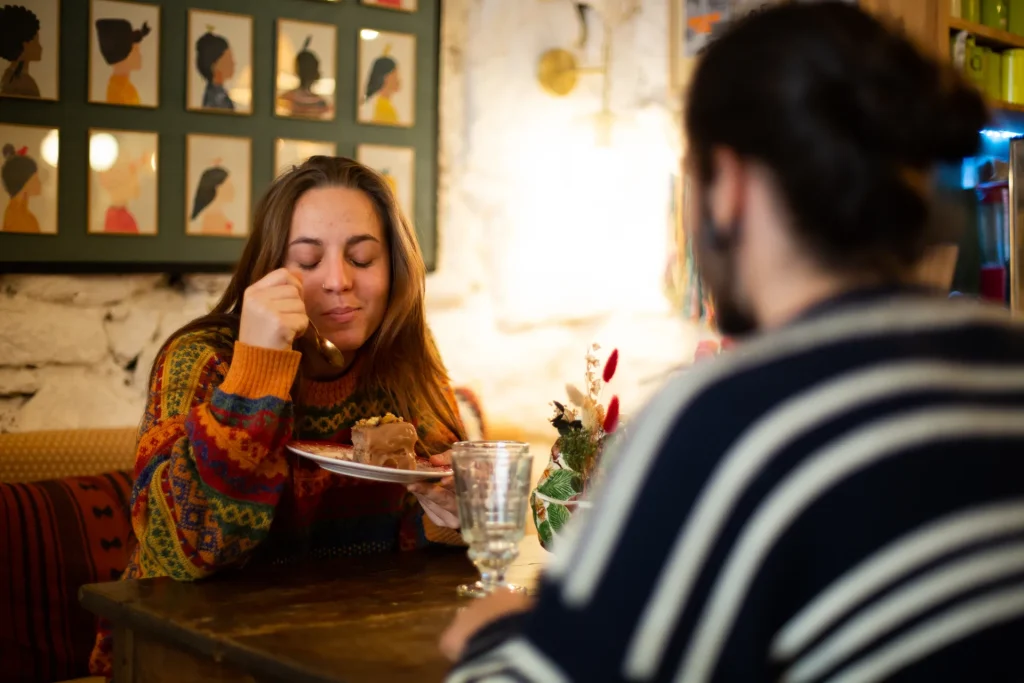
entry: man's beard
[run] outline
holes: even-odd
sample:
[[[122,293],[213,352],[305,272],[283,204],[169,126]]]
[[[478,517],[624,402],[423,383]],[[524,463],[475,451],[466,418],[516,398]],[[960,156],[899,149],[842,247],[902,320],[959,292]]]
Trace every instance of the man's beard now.
[[[710,213],[709,203],[705,199],[700,204],[696,259],[698,270],[704,283],[709,289],[714,308],[715,322],[718,329],[723,335],[730,337],[740,337],[756,333],[759,327],[754,316],[741,302],[737,291],[736,262],[736,246],[739,234],[738,223],[728,234],[718,229]]]

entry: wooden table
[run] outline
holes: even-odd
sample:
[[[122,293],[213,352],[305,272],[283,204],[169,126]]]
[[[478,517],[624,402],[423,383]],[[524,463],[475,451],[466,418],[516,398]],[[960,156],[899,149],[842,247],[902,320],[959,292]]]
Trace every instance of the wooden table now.
[[[193,584],[166,579],[133,580],[83,586],[79,597],[86,608],[110,620],[115,626],[115,681],[119,683],[179,681],[283,681],[329,683],[425,683],[442,680],[449,666],[436,649],[439,635],[465,601],[454,595],[457,584],[473,580],[476,574],[463,549],[436,549],[415,553],[401,553],[334,560],[282,567],[253,568]],[[527,536],[508,576],[509,580],[532,588],[547,557],[535,536]]]

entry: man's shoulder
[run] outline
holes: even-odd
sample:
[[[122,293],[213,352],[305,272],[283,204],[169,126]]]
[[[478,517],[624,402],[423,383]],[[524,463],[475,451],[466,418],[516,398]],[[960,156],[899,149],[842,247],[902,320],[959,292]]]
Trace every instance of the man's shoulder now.
[[[806,319],[743,342],[712,360],[700,362],[670,379],[648,403],[649,420],[664,423],[695,422],[697,427],[707,427],[712,417],[716,428],[737,428],[755,418],[757,414],[828,379],[894,362],[912,362],[925,358],[940,362],[946,357],[970,358],[982,362],[993,362],[987,350],[999,344],[1013,346],[1000,358],[1024,363],[1024,325],[1010,318],[1004,310],[988,306],[933,300],[908,298],[848,307],[838,312]]]

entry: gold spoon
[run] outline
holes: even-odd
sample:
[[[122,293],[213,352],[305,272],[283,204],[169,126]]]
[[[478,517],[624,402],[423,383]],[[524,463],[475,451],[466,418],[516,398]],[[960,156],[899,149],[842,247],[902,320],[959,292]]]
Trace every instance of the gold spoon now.
[[[345,358],[343,352],[339,349],[330,341],[321,335],[310,319],[309,324],[314,333],[315,343],[319,351],[331,365],[339,368],[343,368],[345,364]]]

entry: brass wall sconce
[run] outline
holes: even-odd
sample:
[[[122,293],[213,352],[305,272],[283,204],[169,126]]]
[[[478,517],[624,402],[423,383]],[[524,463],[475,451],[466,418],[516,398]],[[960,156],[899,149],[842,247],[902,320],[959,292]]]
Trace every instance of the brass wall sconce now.
[[[553,48],[543,53],[539,60],[537,77],[543,89],[551,95],[562,97],[568,95],[574,90],[578,83],[580,75],[589,74],[606,74],[606,64],[587,67],[581,67],[578,63],[576,56],[568,50],[560,48]]]
[[[573,52],[562,48],[549,49],[542,54],[538,62],[537,79],[544,91],[558,97],[566,97],[577,87],[581,75],[598,74],[602,76],[601,107],[595,118],[598,128],[598,144],[604,146],[610,145],[611,129],[614,118],[611,108],[611,81],[609,74],[612,61],[613,29],[639,12],[642,0],[624,0],[624,9],[613,17],[610,11],[603,16],[603,29],[600,64],[590,66],[582,66]],[[588,4],[576,2],[575,7],[580,26],[580,37],[576,44],[578,48],[585,47],[588,34],[587,15],[591,8]]]
[[[581,75],[588,74],[599,74],[606,75],[611,53],[611,23],[606,19],[604,23],[604,32],[602,50],[602,61],[600,65],[585,67],[579,65],[576,56],[569,50],[558,48],[549,49],[540,56],[537,77],[543,89],[551,95],[562,97],[571,93],[575,88]],[[574,5],[579,23],[580,34],[576,47],[581,49],[586,45],[589,34],[587,20],[587,15],[591,8],[587,3],[576,2]]]

